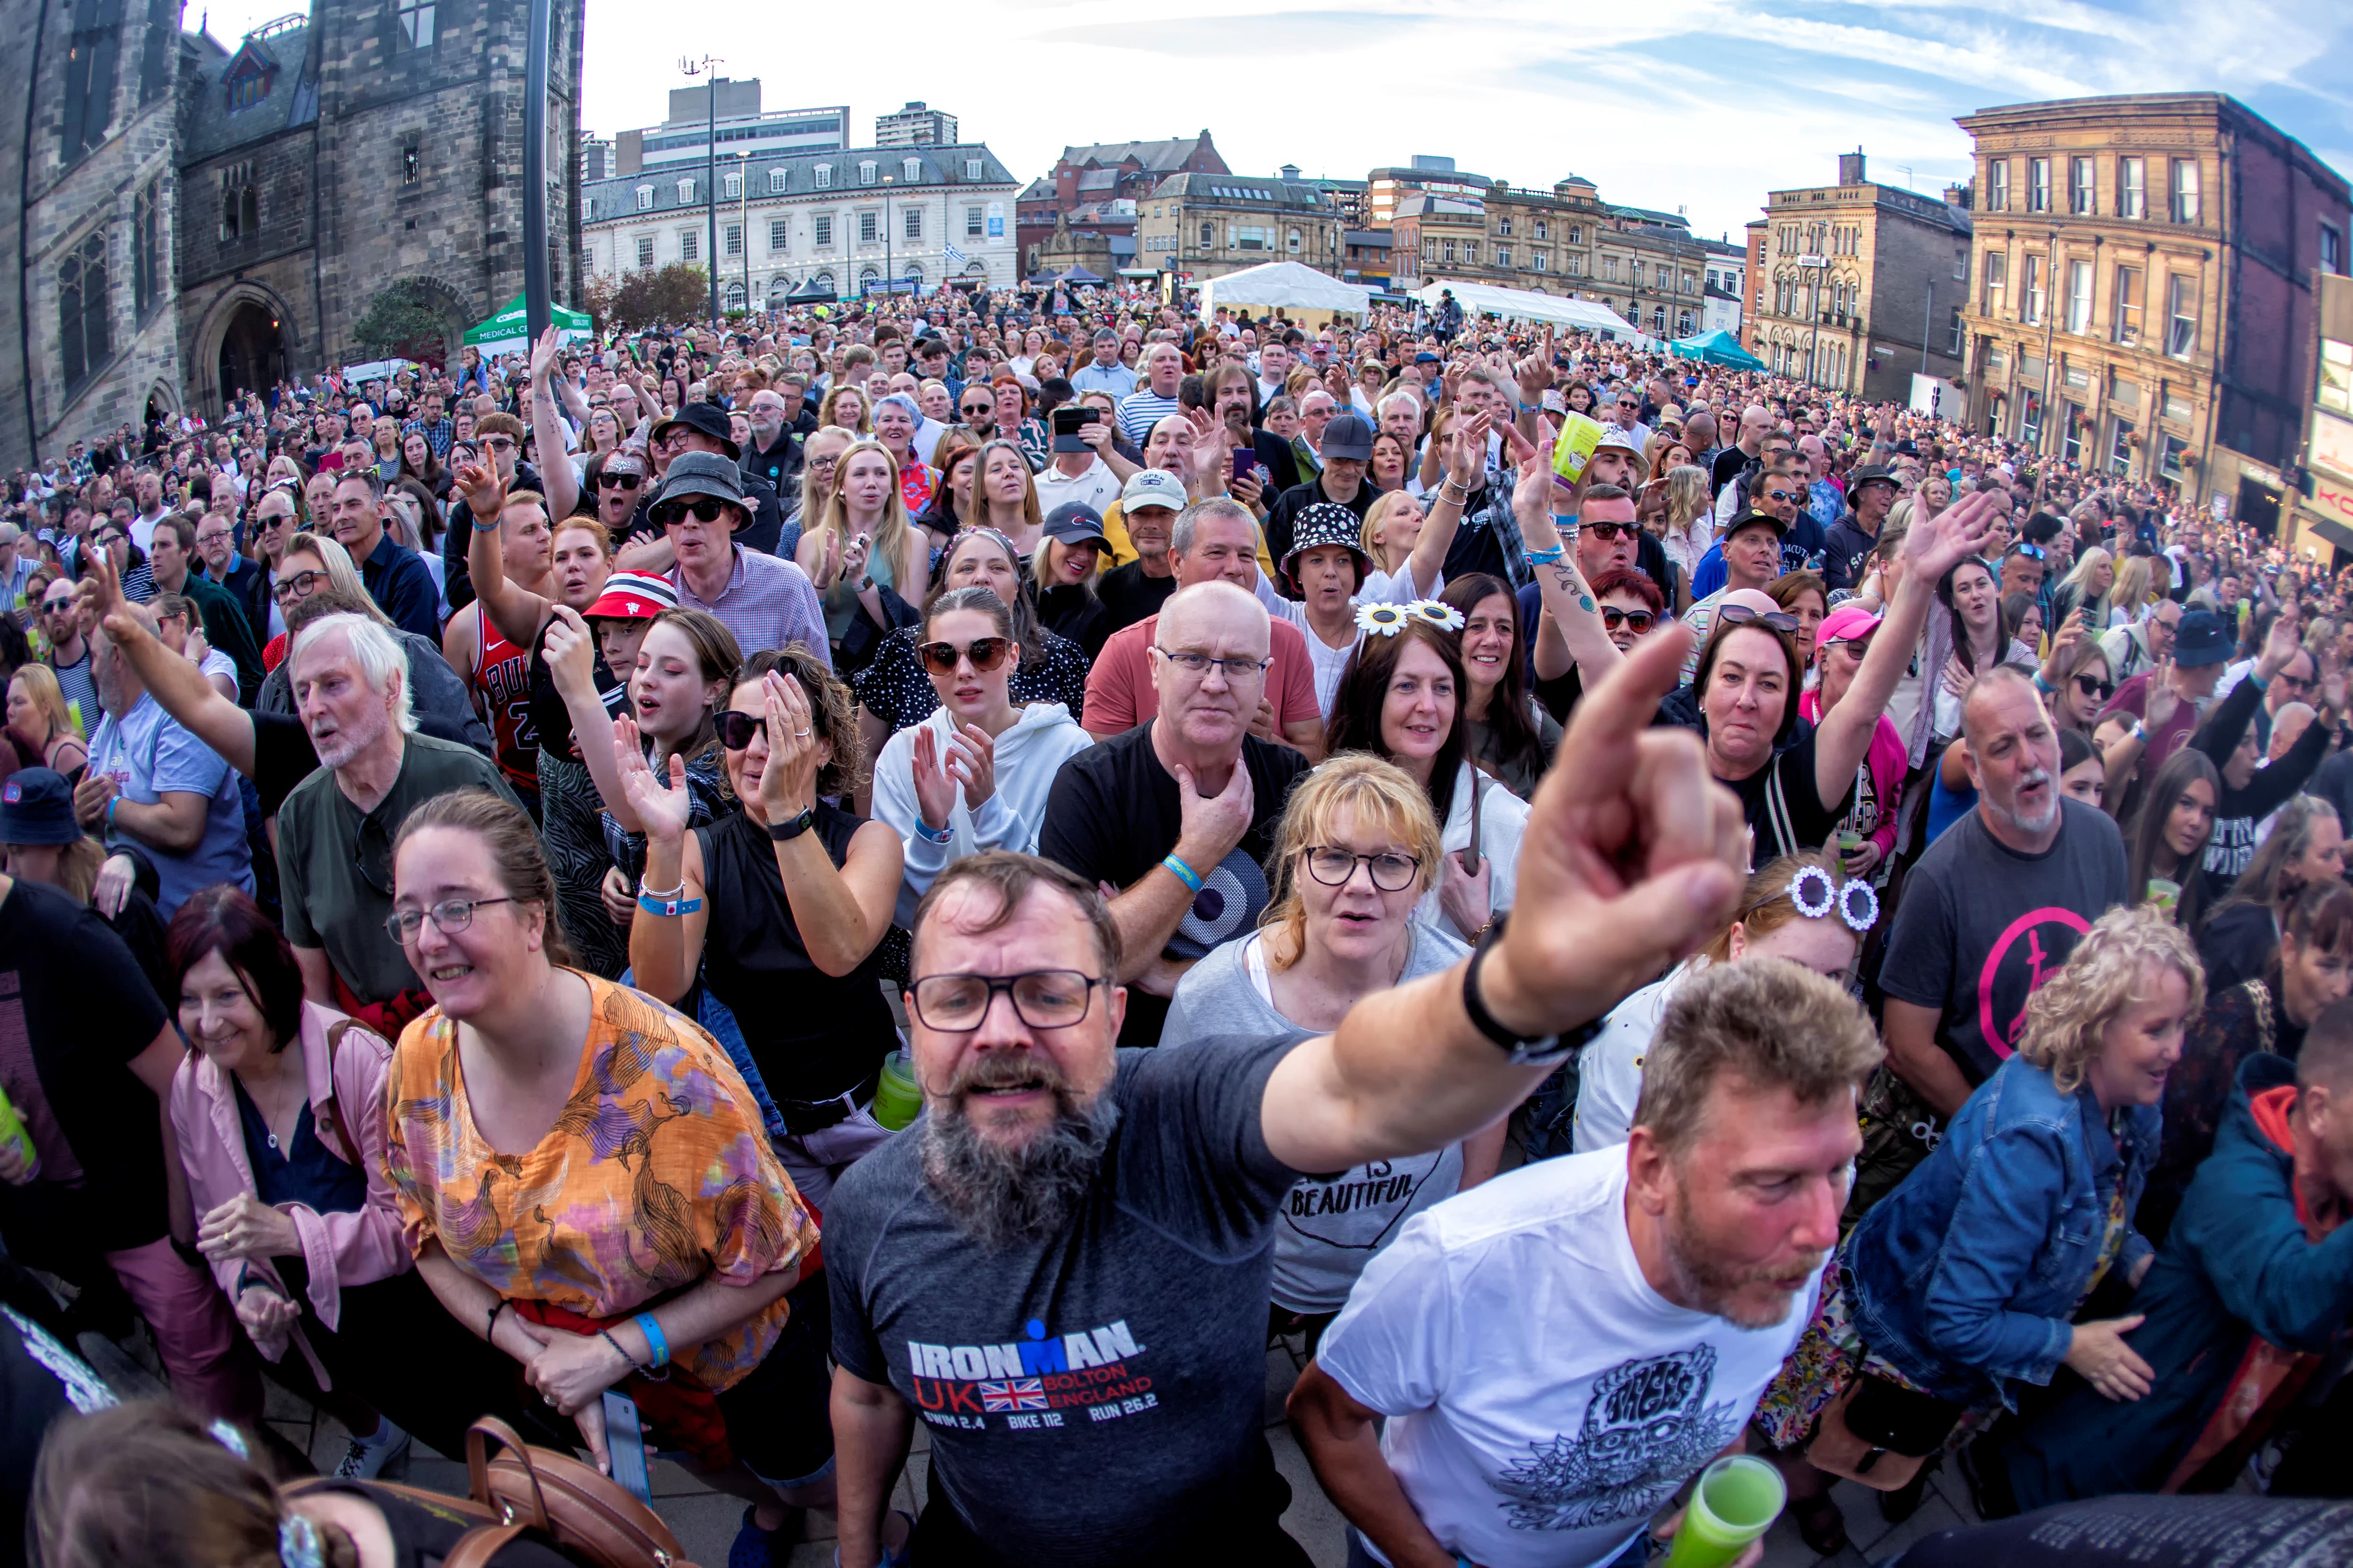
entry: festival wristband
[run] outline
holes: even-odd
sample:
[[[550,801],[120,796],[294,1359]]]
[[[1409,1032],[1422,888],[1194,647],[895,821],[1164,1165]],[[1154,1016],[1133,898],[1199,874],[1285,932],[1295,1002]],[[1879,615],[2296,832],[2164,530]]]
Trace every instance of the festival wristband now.
[[[670,1360],[670,1351],[659,1324],[651,1313],[639,1313],[631,1320],[646,1337],[651,1357],[650,1367],[657,1368],[668,1365]]]
[[[700,910],[704,904],[702,899],[668,899],[659,900],[642,893],[638,900],[638,907],[649,914],[659,917],[676,917]]]
[[[494,1342],[494,1331],[499,1313],[510,1304],[501,1297],[497,1300],[489,1310],[486,1321],[485,1337],[486,1342]]]
[[[110,798],[106,814],[107,821],[110,826],[114,826],[116,821],[116,811],[121,802],[121,798],[119,795]]]
[[[914,824],[915,833],[925,840],[935,845],[944,846],[952,842],[954,836],[953,826],[944,826],[936,830],[933,829],[919,817]]]
[[[501,526],[501,518],[494,515],[487,523],[477,514],[473,513],[469,502],[468,514],[476,531],[494,531]]]
[[[1530,565],[1554,564],[1562,561],[1567,553],[1565,545],[1528,551],[1525,556]]]
[[[1181,881],[1193,894],[1199,894],[1204,885],[1204,879],[1175,854],[1171,853],[1164,858],[1160,865]]]

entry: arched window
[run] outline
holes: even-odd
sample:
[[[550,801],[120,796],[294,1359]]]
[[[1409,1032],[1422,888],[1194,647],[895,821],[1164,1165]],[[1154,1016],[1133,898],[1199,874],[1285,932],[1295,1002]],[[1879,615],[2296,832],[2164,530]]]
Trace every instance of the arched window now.
[[[111,312],[106,236],[102,230],[89,237],[68,254],[59,269],[60,356],[68,395],[79,391],[103,364],[111,351],[110,316]]]
[[[812,280],[820,289],[832,290],[835,287],[834,275],[828,270],[823,270],[817,274]]]
[[[744,285],[740,279],[728,283],[726,289],[726,308],[732,310],[744,310],[746,306],[746,296]]]
[[[902,269],[902,276],[917,291],[921,291],[923,282],[923,269],[920,266],[910,263]]]

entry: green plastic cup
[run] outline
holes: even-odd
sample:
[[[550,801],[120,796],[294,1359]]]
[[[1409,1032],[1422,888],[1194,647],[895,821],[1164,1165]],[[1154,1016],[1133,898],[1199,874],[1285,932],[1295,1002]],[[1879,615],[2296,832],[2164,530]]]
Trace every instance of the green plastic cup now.
[[[1786,1506],[1786,1485],[1777,1469],[1767,1461],[1744,1455],[1721,1458],[1704,1469],[1667,1557],[1669,1568],[1725,1568],[1771,1525]]]
[[[2147,880],[2147,900],[2158,905],[2169,913],[2177,908],[2181,890],[2180,884],[2171,879],[2151,876]]]
[[[914,1077],[909,1053],[903,1047],[887,1058],[881,1069],[871,1111],[878,1124],[893,1131],[902,1129],[913,1121],[922,1108],[922,1091]]]

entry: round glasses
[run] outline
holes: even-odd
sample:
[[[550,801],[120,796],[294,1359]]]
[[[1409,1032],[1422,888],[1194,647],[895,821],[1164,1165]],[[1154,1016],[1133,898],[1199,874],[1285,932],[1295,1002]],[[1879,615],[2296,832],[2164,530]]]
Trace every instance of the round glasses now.
[[[1345,886],[1352,879],[1359,863],[1366,867],[1376,889],[1385,892],[1401,891],[1411,886],[1419,874],[1419,858],[1392,851],[1361,855],[1340,847],[1317,846],[1304,851],[1308,872],[1320,884],[1336,888]]]
[[[976,639],[964,648],[944,641],[923,644],[918,650],[924,668],[933,674],[954,675],[961,659],[968,658],[976,672],[984,674],[992,672],[1002,665],[1011,645],[1009,639],[999,637],[987,637]]]

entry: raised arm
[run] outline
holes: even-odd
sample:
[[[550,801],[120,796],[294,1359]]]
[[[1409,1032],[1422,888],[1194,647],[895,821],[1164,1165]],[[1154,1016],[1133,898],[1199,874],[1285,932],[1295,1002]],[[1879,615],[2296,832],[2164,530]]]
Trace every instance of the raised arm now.
[[[1673,627],[1640,644],[1581,703],[1562,748],[1581,765],[1550,770],[1535,795],[1522,849],[1515,910],[1482,960],[1477,994],[1503,1028],[1529,1038],[1575,1032],[1694,948],[1731,913],[1746,860],[1746,829],[1737,799],[1710,778],[1703,748],[1689,731],[1650,728],[1659,700],[1675,686],[1689,633]],[[1303,1043],[1275,1068],[1261,1110],[1262,1131],[1275,1158],[1297,1170],[1328,1170],[1444,1145],[1495,1121],[1557,1064],[1517,1065],[1472,1022],[1465,1003],[1466,963],[1365,999],[1350,1011],[1336,1033]]]
[[[1992,521],[1994,499],[1990,492],[1977,492],[1926,522],[1915,522],[1905,541],[1905,568],[1899,588],[1872,641],[1872,648],[1845,695],[1820,724],[1815,741],[1816,790],[1825,804],[1842,799],[1867,752],[1873,733],[1918,642],[1937,583],[1959,560],[1980,550]]]
[[[169,649],[130,611],[111,561],[103,552],[91,552],[80,592],[90,598],[96,615],[109,639],[129,662],[160,707],[241,774],[251,779],[257,769],[257,749],[253,716],[218,691],[196,666]]]
[[[579,490],[572,472],[556,402],[552,369],[558,347],[556,328],[551,323],[534,347],[529,367],[533,450],[544,489],[549,515],[552,521],[570,516],[579,503]],[[480,570],[473,570],[480,591]]]
[[[510,641],[526,648],[533,647],[552,606],[548,600],[507,580],[503,574],[501,520],[507,489],[493,463],[460,464],[453,479],[460,505],[453,509],[451,526],[469,529],[466,561],[470,580],[493,626]]]
[[[1507,427],[1504,437],[1519,468],[1513,502],[1546,616],[1588,687],[1617,666],[1622,656],[1609,637],[1589,582],[1586,581],[1575,560],[1575,513],[1570,513],[1571,532],[1565,538],[1551,509],[1556,488],[1551,467],[1551,442],[1530,447],[1514,428]]]

